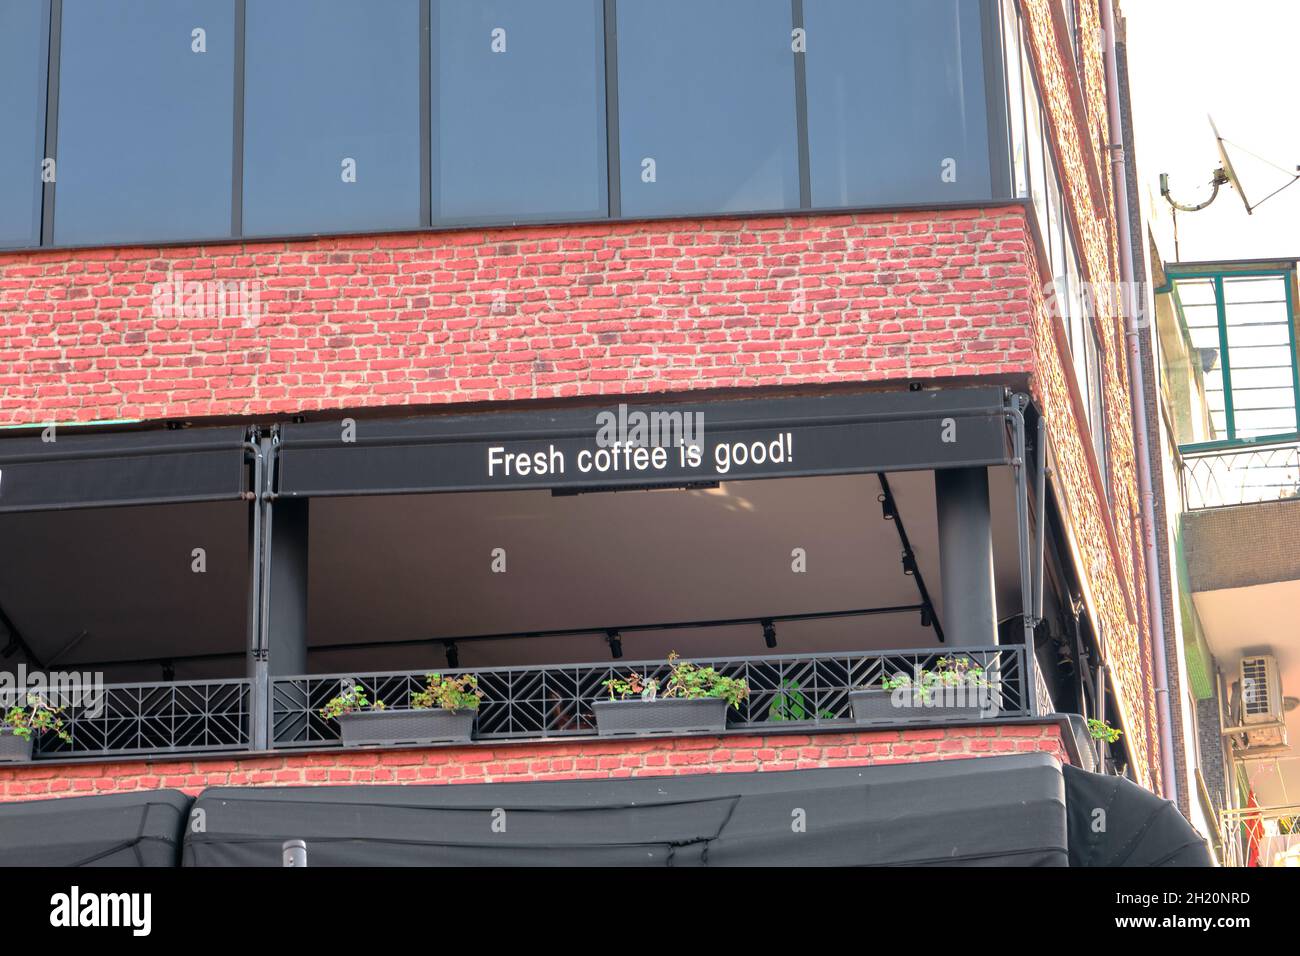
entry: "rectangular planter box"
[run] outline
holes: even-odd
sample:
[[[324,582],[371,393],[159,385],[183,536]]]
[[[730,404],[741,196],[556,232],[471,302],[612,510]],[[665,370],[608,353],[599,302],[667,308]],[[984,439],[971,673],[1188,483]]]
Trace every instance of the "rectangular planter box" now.
[[[13,762],[26,762],[32,759],[33,744],[31,740],[26,740],[7,731],[0,731],[0,762],[6,763]]]
[[[468,709],[451,711],[440,709],[368,711],[344,715],[337,718],[344,747],[418,745],[444,743],[463,743],[471,740],[476,711]]]
[[[904,693],[910,706],[894,706],[893,692],[879,689],[849,691],[849,697],[855,722],[859,724],[893,724],[921,720],[959,720],[964,721],[980,719],[985,714],[981,706],[927,705],[913,699],[910,690]]]
[[[615,701],[604,700],[594,702],[592,706],[599,736],[659,735],[704,732],[723,732],[726,728],[727,702],[722,698],[670,699],[648,701],[639,700]]]

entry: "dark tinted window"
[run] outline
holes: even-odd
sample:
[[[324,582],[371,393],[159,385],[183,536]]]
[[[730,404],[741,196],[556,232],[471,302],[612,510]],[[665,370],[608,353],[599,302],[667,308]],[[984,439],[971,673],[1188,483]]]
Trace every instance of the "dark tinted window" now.
[[[452,222],[601,216],[606,213],[605,103],[602,4],[597,0],[439,0],[434,28],[433,105],[433,195],[435,220]]]
[[[797,208],[799,204],[791,3],[787,0],[619,0],[618,7],[618,48],[620,160],[622,211],[625,216],[659,215]]]
[[[246,234],[302,233],[412,227],[420,225],[420,61],[419,0],[248,0],[247,9],[243,221]]]
[[[233,124],[233,0],[64,0],[62,16],[55,221],[55,242],[67,244],[218,237],[230,234]]]
[[[967,0],[803,0],[807,38],[807,77],[812,199],[815,206],[890,204],[984,198],[990,194],[987,122],[980,27],[980,3]]]
[[[27,0],[19,3],[0,2],[0,247],[36,244],[40,239],[40,169],[44,140],[44,116],[48,39],[48,3]]]

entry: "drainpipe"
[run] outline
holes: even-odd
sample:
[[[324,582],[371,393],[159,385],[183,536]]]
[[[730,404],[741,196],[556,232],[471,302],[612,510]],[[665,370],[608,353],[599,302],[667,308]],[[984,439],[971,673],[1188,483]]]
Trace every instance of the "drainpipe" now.
[[[1179,786],[1174,769],[1171,712],[1168,687],[1165,637],[1155,525],[1155,506],[1150,464],[1150,441],[1145,402],[1143,366],[1135,307],[1125,308],[1125,334],[1128,358],[1131,400],[1136,437],[1137,473],[1140,496],[1140,517],[1147,583],[1161,762],[1162,795],[1177,804]],[[1112,148],[1112,172],[1118,207],[1121,278],[1133,295],[1116,297],[1119,302],[1136,304],[1139,300],[1132,253],[1126,168],[1127,156],[1121,115],[1113,0],[1102,0],[1100,5],[1104,35],[1108,115]]]

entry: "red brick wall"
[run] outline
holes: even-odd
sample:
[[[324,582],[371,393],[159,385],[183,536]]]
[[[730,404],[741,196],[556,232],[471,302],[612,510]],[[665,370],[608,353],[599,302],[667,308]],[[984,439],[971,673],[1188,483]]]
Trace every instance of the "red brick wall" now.
[[[475,783],[804,769],[942,760],[1027,752],[1044,752],[1070,762],[1057,724],[1023,724],[976,727],[791,735],[664,738],[633,741],[536,742],[384,751],[363,751],[240,757],[143,759],[95,763],[39,764],[0,769],[0,802],[158,788],[177,788],[193,794],[209,786]]]
[[[1020,207],[965,211],[554,227],[209,246],[0,254],[0,424],[286,413],[307,410],[473,402],[1029,372],[1030,359],[1025,220]],[[171,274],[195,281],[255,281],[264,313],[254,325],[234,317],[159,318],[150,293]]]

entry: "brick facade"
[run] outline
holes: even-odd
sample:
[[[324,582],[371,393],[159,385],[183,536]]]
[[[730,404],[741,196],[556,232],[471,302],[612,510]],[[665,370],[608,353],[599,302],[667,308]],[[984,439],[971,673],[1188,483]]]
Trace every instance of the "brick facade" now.
[[[807,735],[733,735],[631,740],[531,742],[383,751],[361,751],[216,758],[162,758],[0,767],[0,802],[163,788],[177,788],[192,794],[211,786],[296,786],[356,784],[444,784],[657,776],[719,772],[772,771],[918,762],[1032,752],[1048,752],[1066,764],[1070,761],[1057,723],[891,731],[861,731]]]

